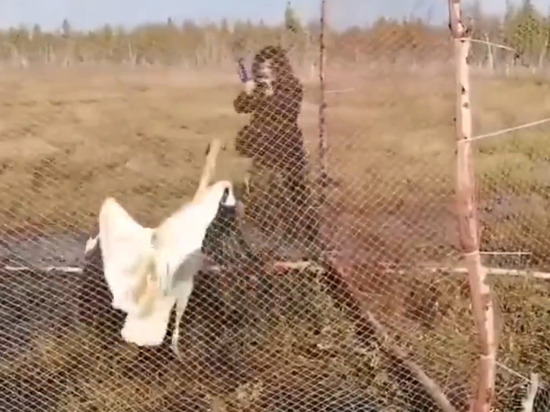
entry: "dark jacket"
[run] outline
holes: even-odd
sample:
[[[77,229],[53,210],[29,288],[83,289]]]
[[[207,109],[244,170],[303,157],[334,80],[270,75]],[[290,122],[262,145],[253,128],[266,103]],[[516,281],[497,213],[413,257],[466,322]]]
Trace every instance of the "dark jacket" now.
[[[242,155],[253,158],[256,163],[261,165],[285,170],[302,171],[305,167],[305,151],[303,145],[303,136],[298,124],[298,118],[300,113],[303,94],[303,88],[297,77],[290,76],[281,81],[273,83],[273,95],[266,95],[265,91],[267,86],[259,83],[250,96],[242,91],[233,102],[236,113],[251,113],[250,123],[239,131],[236,146],[237,151]]]

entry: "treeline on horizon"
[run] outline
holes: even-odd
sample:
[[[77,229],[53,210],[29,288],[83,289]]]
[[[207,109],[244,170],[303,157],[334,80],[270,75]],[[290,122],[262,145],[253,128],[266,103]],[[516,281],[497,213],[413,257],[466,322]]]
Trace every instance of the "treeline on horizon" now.
[[[280,44],[290,50],[295,64],[310,65],[318,60],[320,22],[314,21],[304,24],[296,16],[291,8],[286,9],[283,24],[276,26],[240,20],[231,25],[225,20],[218,23],[199,24],[189,20],[177,25],[171,18],[162,23],[149,24],[129,29],[107,25],[92,31],[76,31],[68,20],[63,21],[58,32],[43,32],[38,24],[31,28],[21,27],[0,31],[0,60],[25,65],[37,63],[70,65],[74,64],[105,62],[138,65],[183,65],[191,68],[216,67],[234,64],[236,57],[246,57],[266,44]],[[420,18],[408,21],[388,19],[381,17],[372,24],[338,31],[326,26],[326,45],[328,63],[370,63],[378,61],[391,64],[448,61],[452,53],[448,28],[444,25],[434,26]],[[483,13],[480,0],[476,0],[464,13],[471,18],[473,37],[486,43],[474,43],[472,53],[473,63],[497,65],[502,62],[541,66],[547,64],[550,34],[550,16],[544,15],[534,7],[531,0],[524,0],[518,8],[508,2],[506,13],[501,16],[488,16]],[[487,43],[498,45],[489,47]]]

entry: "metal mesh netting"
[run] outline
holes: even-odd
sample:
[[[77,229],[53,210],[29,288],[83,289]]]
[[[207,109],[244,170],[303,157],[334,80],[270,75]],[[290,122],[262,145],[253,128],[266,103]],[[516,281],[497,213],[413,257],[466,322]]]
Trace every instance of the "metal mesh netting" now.
[[[374,342],[379,363],[371,372],[373,377],[366,392],[390,410],[467,410],[476,366],[475,335],[469,305],[470,300],[467,277],[447,269],[456,265],[459,252],[456,221],[453,211],[454,193],[454,140],[446,137],[454,134],[454,68],[452,50],[446,27],[431,26],[413,19],[406,22],[380,17],[372,22],[371,30],[364,32],[357,27],[346,32],[341,46],[330,32],[327,37],[326,99],[328,107],[329,173],[337,182],[329,197],[328,205],[330,241],[339,252],[334,261],[349,290],[360,303],[356,310],[372,331],[369,341]],[[328,16],[341,19],[362,5],[352,1],[336,9],[329,6]],[[363,377],[362,385],[370,382]]]
[[[342,29],[338,25],[364,3],[347,1],[343,4],[327,3],[323,20],[317,15],[309,22],[288,6],[283,25],[176,22],[144,26],[131,31],[106,26],[94,32],[82,33],[65,21],[59,33],[43,33],[39,27],[2,32],[1,64],[0,211],[0,411],[145,411],[467,411],[476,386],[479,355],[468,280],[460,254],[455,212],[455,65],[448,27],[427,17],[397,20],[381,14],[360,26]],[[497,309],[498,357],[495,410],[542,411],[550,406],[548,391],[549,317],[545,205],[547,157],[543,127],[475,141],[483,263],[488,266]],[[178,357],[171,346],[177,316],[171,312],[158,345],[140,346],[122,337],[127,314],[113,308],[113,293],[105,277],[102,244],[97,242],[99,210],[104,199],[112,195],[142,227],[155,227],[193,197],[203,165],[206,147],[214,139],[224,140],[213,181],[229,179],[240,205],[236,209],[220,206],[208,220],[201,249],[206,261],[193,278],[193,289],[179,325]],[[546,42],[536,42],[524,33],[546,34],[546,18],[522,9],[496,21],[476,5],[466,13],[474,17],[473,42],[471,57],[475,133],[485,133],[544,118],[547,109]],[[533,383],[539,378],[532,407],[522,406]],[[446,7],[432,6],[446,18]],[[121,260],[139,251],[127,250]],[[148,335],[147,327],[133,336]]]

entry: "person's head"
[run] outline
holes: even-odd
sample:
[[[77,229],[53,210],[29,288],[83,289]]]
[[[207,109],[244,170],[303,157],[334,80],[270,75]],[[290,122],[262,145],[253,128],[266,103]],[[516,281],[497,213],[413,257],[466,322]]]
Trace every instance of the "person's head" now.
[[[255,80],[261,82],[276,82],[292,76],[292,67],[285,51],[282,47],[269,45],[263,48],[255,56],[252,68],[252,74]]]

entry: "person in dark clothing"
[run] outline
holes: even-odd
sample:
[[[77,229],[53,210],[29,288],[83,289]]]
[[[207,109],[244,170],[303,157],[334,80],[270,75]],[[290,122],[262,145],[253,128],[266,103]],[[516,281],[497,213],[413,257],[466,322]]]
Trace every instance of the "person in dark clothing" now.
[[[261,187],[263,194],[269,193],[269,204],[260,201],[261,206],[250,204],[251,209],[256,209],[267,229],[271,229],[281,219],[274,219],[273,213],[278,212],[288,223],[288,233],[301,224],[301,232],[311,239],[317,236],[316,224],[312,224],[312,214],[308,205],[311,201],[307,176],[307,161],[302,132],[298,124],[298,119],[303,98],[303,86],[294,73],[285,51],[280,46],[266,46],[255,56],[252,66],[252,78],[244,83],[244,89],[234,101],[235,112],[251,114],[250,123],[239,131],[236,142],[236,149],[238,153],[253,160],[252,169],[253,178],[266,173],[278,175],[279,185],[270,180],[267,188]],[[276,190],[275,196],[270,195]]]
[[[234,106],[237,113],[251,113],[251,122],[238,133],[236,149],[242,155],[253,158],[258,165],[283,170],[291,170],[296,174],[304,174],[306,167],[306,156],[303,144],[303,136],[298,124],[298,118],[300,113],[303,96],[303,86],[293,73],[289,60],[282,48],[273,46],[267,46],[256,55],[252,68],[252,79],[245,84],[245,90],[238,95],[234,102]]]

